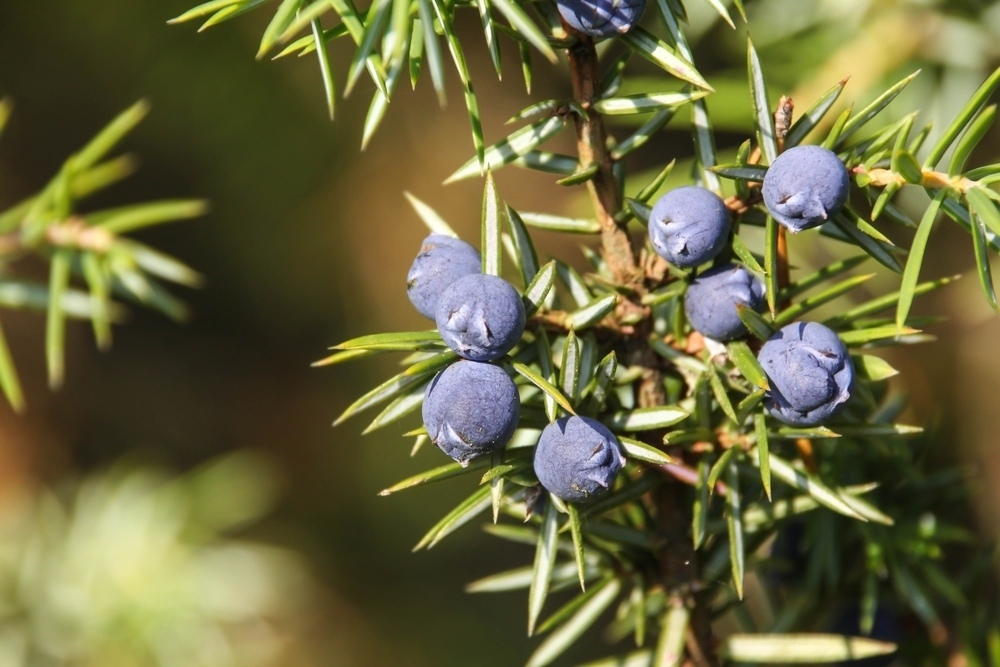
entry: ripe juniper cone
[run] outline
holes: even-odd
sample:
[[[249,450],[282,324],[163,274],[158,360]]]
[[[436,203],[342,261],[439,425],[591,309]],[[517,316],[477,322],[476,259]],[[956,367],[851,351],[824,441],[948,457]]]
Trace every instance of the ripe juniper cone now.
[[[459,278],[481,272],[481,259],[479,251],[471,245],[460,239],[440,234],[431,234],[423,240],[421,248],[407,275],[407,293],[411,302],[418,311],[426,317],[434,319],[439,298],[446,288]]]
[[[422,418],[430,439],[447,455],[464,465],[472,458],[501,449],[511,437],[518,423],[520,412],[519,396],[514,382],[501,367],[488,363],[459,360],[437,374],[426,389],[422,409]]]
[[[639,21],[645,8],[646,0],[558,0],[557,5],[560,14],[566,23],[577,31],[595,37],[612,37],[626,32]]]
[[[676,267],[687,268],[699,265],[715,257],[725,246],[731,228],[731,216],[722,199],[710,190],[697,186],[684,186],[668,192],[657,201],[650,214],[648,229],[650,241],[658,254]]]
[[[525,324],[525,312],[522,298],[514,287],[504,279],[493,275],[477,273],[461,278],[446,289],[439,300],[436,318],[438,328],[446,344],[463,358],[475,361],[491,361],[502,357],[517,343],[523,332]]]
[[[546,490],[565,501],[580,502],[594,498],[607,491],[626,462],[617,439],[605,425],[589,417],[572,416],[559,419],[547,425],[541,434],[534,455],[534,470],[539,481]]]
[[[759,352],[758,359],[768,378],[770,387],[765,396],[764,406],[772,416],[789,425],[810,427],[822,424],[842,409],[851,396],[854,369],[847,348],[834,331],[820,324],[812,322],[799,322],[785,326],[766,341]]]
[[[746,334],[747,330],[738,314],[737,305],[744,305],[758,312],[764,307],[764,285],[754,274],[741,265],[729,263],[701,273],[692,281],[685,294],[685,311],[689,322],[693,328],[704,336],[721,341],[728,341]]]
[[[762,193],[765,205],[775,220],[794,233],[821,225],[842,209],[847,200],[849,192],[849,177],[844,165],[835,153],[821,146],[808,145],[794,147],[779,155],[766,171],[762,187]]]

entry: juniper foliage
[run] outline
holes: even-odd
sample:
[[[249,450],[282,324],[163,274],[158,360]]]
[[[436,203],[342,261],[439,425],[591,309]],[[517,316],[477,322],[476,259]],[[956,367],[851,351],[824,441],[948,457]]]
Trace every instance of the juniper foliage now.
[[[898,373],[877,353],[885,346],[910,346],[926,341],[934,319],[910,315],[915,298],[947,286],[953,278],[920,275],[934,224],[956,224],[967,232],[984,298],[999,310],[989,261],[1000,249],[1000,164],[968,165],[995,119],[1000,70],[990,73],[944,128],[917,125],[917,111],[882,120],[917,74],[906,76],[867,102],[835,111],[851,71],[815,100],[791,100],[768,89],[767,67],[749,36],[746,41],[746,120],[715,119],[707,102],[717,89],[695,64],[686,6],[706,5],[733,30],[745,31],[747,16],[742,0],[657,0],[640,25],[600,45],[563,23],[550,0],[375,0],[365,9],[348,0],[280,0],[263,33],[258,56],[316,55],[331,118],[338,90],[327,43],[347,36],[356,46],[342,89],[346,95],[366,76],[376,86],[360,143],[368,144],[406,77],[415,86],[424,71],[443,103],[448,57],[459,77],[472,135],[472,157],[446,179],[484,178],[481,245],[484,272],[507,276],[520,288],[529,319],[520,341],[500,362],[519,386],[522,409],[517,431],[502,452],[429,470],[383,490],[386,495],[456,476],[466,477],[471,494],[420,538],[416,548],[430,548],[465,524],[485,516],[489,533],[505,541],[537,545],[533,563],[470,583],[469,592],[525,590],[527,634],[543,636],[528,664],[536,667],[554,662],[583,635],[602,627],[615,655],[591,665],[711,665],[720,663],[830,663],[893,655],[906,664],[943,664],[947,656],[963,656],[969,665],[1000,662],[1000,626],[991,547],[979,546],[966,524],[963,472],[926,464],[938,433],[898,421],[907,401],[886,381]],[[764,280],[767,308],[738,310],[750,334],[723,345],[699,336],[685,320],[684,292],[698,270],[672,267],[650,250],[645,231],[651,206],[678,169],[674,160],[647,175],[628,175],[623,162],[668,126],[685,121],[693,150],[686,181],[720,193],[733,217],[733,230],[716,264],[737,261]],[[762,342],[786,324],[815,318],[834,330],[849,349],[858,378],[848,407],[820,427],[786,426],[764,410],[768,380],[755,355]],[[785,230],[766,212],[759,189],[768,166],[789,147],[818,144],[835,152],[851,175],[849,202],[817,230],[805,232],[841,259],[812,272],[794,272]],[[617,434],[629,463],[610,491],[589,504],[564,503],[541,488],[532,471],[533,448],[545,425],[573,413],[598,419]],[[477,12],[491,63],[501,73],[500,40],[512,40],[528,90],[537,54],[566,71],[573,97],[539,100],[514,116],[520,127],[488,146],[464,52],[480,47],[455,28],[462,12]],[[327,366],[389,352],[405,352],[401,371],[356,399],[336,422],[380,406],[365,432],[413,418],[434,375],[455,360],[436,330],[372,334],[341,343],[317,365]],[[512,164],[588,193],[592,217],[515,210],[500,195],[493,173]],[[581,274],[561,257],[542,264],[531,238],[536,228],[586,235],[589,272]],[[212,26],[268,4],[265,0],[211,0],[174,19]],[[893,274],[892,289],[831,315],[829,307],[882,272]],[[411,197],[416,212],[433,234],[455,234],[431,206]],[[577,154],[550,153],[545,143],[572,130]],[[717,125],[746,138],[732,150],[720,151]],[[641,59],[656,65],[658,76],[630,79]],[[919,216],[898,203],[902,193],[923,199]],[[613,137],[608,124],[619,116],[634,120],[622,135]],[[417,451],[429,441],[420,426],[409,432]],[[771,16],[770,37],[779,40],[783,30]],[[749,580],[761,601],[748,606]],[[907,632],[886,632],[884,618]],[[804,11],[790,25],[815,20]]]

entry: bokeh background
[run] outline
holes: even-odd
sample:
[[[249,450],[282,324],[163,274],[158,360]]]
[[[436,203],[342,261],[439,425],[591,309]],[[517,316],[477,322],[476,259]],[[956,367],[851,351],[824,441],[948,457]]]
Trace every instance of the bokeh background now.
[[[135,309],[107,355],[97,352],[85,322],[69,330],[67,382],[56,394],[44,385],[43,316],[29,312],[4,313],[5,327],[26,387],[29,410],[21,417],[0,404],[0,509],[33,545],[34,590],[18,575],[0,576],[22,611],[0,608],[8,622],[34,603],[60,608],[41,635],[59,655],[75,655],[65,636],[106,637],[101,628],[61,630],[73,617],[73,581],[52,583],[76,566],[91,585],[129,570],[135,590],[151,589],[135,627],[148,628],[178,613],[192,622],[186,639],[157,636],[161,646],[215,646],[211,664],[400,665],[522,664],[536,643],[524,638],[526,606],[523,594],[467,595],[462,585],[494,571],[531,563],[531,548],[516,549],[469,526],[428,552],[409,553],[422,534],[467,491],[465,479],[379,499],[376,492],[412,473],[444,462],[436,450],[409,457],[408,422],[361,438],[364,417],[332,429],[331,423],[356,395],[387,377],[396,360],[388,358],[322,369],[309,367],[334,343],[369,332],[426,328],[405,297],[405,275],[425,230],[403,196],[405,190],[430,203],[470,242],[478,238],[481,182],[440,183],[472,154],[458,80],[449,73],[449,107],[439,110],[428,80],[397,94],[383,126],[365,153],[359,151],[362,122],[373,90],[366,78],[328,121],[314,59],[253,60],[268,9],[198,34],[193,24],[166,25],[193,3],[183,0],[152,3],[68,0],[47,4],[0,1],[0,95],[14,102],[14,113],[0,141],[0,209],[44,186],[65,158],[122,109],[145,97],[153,111],[123,145],[142,160],[138,174],[92,202],[95,207],[171,197],[205,197],[212,209],[202,218],[143,231],[139,238],[184,260],[205,276],[204,288],[181,293],[194,314],[183,326]],[[895,80],[923,68],[886,120],[915,109],[941,126],[1000,60],[1000,2],[747,1],[772,93],[790,92],[803,108],[840,78],[852,77],[843,99],[864,104]],[[982,493],[970,513],[984,538],[996,535],[1000,467],[995,433],[1000,383],[1000,318],[990,312],[972,275],[918,304],[917,311],[949,316],[932,330],[937,340],[890,355],[913,402],[910,422],[935,425],[934,457],[968,464]],[[719,126],[719,149],[730,151],[744,139],[751,119],[745,80],[745,30],[724,27],[700,0],[689,0],[697,63],[720,93],[709,100]],[[505,52],[504,81],[496,84],[472,13],[461,19],[488,142],[501,138],[502,123],[531,100],[568,94],[562,68],[536,60],[533,98],[525,94],[514,52]],[[499,173],[500,194],[517,209],[584,214],[585,198],[548,178],[509,168]],[[966,272],[973,266],[971,241],[953,225],[940,225],[922,274],[927,278]],[[629,169],[639,173],[690,155],[690,143],[681,121],[638,154]],[[539,234],[542,252],[574,257],[581,241]],[[829,261],[822,249],[795,239],[801,268]],[[110,641],[93,665],[131,664],[128,652]],[[0,662],[18,665],[20,643],[0,632]],[[164,664],[201,664],[188,654],[163,648],[154,654]],[[998,161],[1000,138],[994,130],[974,161]],[[331,50],[342,83],[351,52],[338,42]],[[93,618],[124,618],[136,612],[109,604]],[[215,560],[183,542],[193,531]],[[36,277],[45,268],[29,262],[11,268]],[[71,544],[90,555],[70,564]],[[658,76],[646,63],[635,63],[642,77]],[[576,657],[588,655],[598,638],[589,638]]]

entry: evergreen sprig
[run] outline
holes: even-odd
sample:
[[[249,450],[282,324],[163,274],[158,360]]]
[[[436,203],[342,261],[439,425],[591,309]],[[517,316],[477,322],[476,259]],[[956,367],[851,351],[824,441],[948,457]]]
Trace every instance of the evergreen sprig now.
[[[356,44],[344,93],[366,72],[377,86],[362,140],[371,138],[404,70],[414,85],[425,65],[443,101],[443,38],[461,81],[473,135],[474,155],[446,180],[486,176],[481,243],[486,272],[509,275],[520,285],[529,321],[522,339],[501,361],[519,388],[522,412],[517,430],[503,451],[465,465],[444,464],[388,487],[384,495],[458,476],[477,477],[468,496],[429,530],[414,548],[428,548],[492,509],[491,535],[535,547],[534,564],[485,577],[469,585],[473,592],[526,590],[528,634],[545,634],[528,664],[547,665],[600,624],[621,655],[591,664],[831,663],[899,653],[941,664],[946,653],[963,655],[974,665],[1000,660],[1000,631],[992,548],[976,546],[961,517],[966,499],[956,470],[935,471],[924,460],[936,432],[899,421],[906,399],[886,381],[897,374],[877,349],[923,343],[933,319],[910,315],[914,298],[949,285],[952,276],[921,281],[921,268],[937,219],[948,218],[970,233],[979,281],[991,307],[998,309],[989,261],[1000,250],[999,165],[967,166],[995,119],[1000,70],[993,72],[940,133],[915,125],[916,113],[882,121],[918,73],[907,75],[858,109],[838,107],[847,79],[834,85],[798,114],[787,96],[774,103],[766,74],[768,62],[747,39],[744,144],[722,155],[706,100],[716,89],[695,65],[681,0],[656,0],[657,28],[635,26],[599,55],[593,40],[562,23],[551,1],[375,0],[364,13],[345,0],[283,0],[266,29],[258,55],[318,52],[332,114],[334,90],[325,42],[348,34]],[[722,258],[737,260],[765,281],[767,310],[739,309],[749,335],[724,346],[700,336],[686,321],[683,298],[693,270],[670,266],[630,234],[649,222],[650,204],[672,173],[722,194],[736,222]],[[833,421],[817,427],[789,427],[768,414],[762,402],[769,383],[754,353],[778,328],[807,316],[820,318],[848,346],[858,373],[853,400]],[[813,234],[813,241],[849,255],[811,273],[792,276],[787,234],[762,205],[761,181],[781,152],[809,142],[834,151],[852,175],[850,203]],[[530,104],[511,120],[525,124],[487,146],[454,17],[464,8],[478,12],[491,62],[500,74],[499,36],[514,39],[530,87],[532,48],[554,61],[562,51],[574,95]],[[572,413],[600,419],[618,435],[630,463],[607,494],[587,505],[566,504],[540,487],[529,462],[541,428]],[[421,406],[430,379],[455,359],[435,331],[374,334],[340,344],[319,366],[386,352],[406,352],[401,371],[355,400],[334,423],[383,405],[365,432],[409,419]],[[501,199],[493,173],[510,164],[560,177],[560,185],[587,189],[594,216],[572,219],[557,212],[522,212]],[[622,161],[679,117],[688,117],[694,160],[663,165],[649,178],[628,179]],[[584,248],[591,271],[582,273],[561,257],[542,263],[532,241],[532,227],[591,236],[601,248]],[[264,4],[255,0],[216,0],[192,9],[174,21],[205,19],[205,28]],[[618,94],[640,58],[663,71],[649,90]],[[833,309],[886,269],[899,290]],[[768,612],[758,619],[743,602],[751,576],[765,587]],[[454,233],[432,207],[408,196],[431,233]],[[925,193],[923,212],[916,221],[895,199],[905,189]],[[923,623],[926,633],[884,633],[883,623],[907,615]],[[548,142],[573,125],[576,155],[549,152]],[[609,133],[607,118],[636,115],[631,133],[619,140]],[[742,631],[715,637],[712,621],[730,618]],[[732,29],[736,25],[723,2],[708,3]],[[410,430],[415,452],[429,440],[425,428]],[[332,13],[337,24],[325,29],[319,20]],[[733,4],[746,23],[742,2]]]

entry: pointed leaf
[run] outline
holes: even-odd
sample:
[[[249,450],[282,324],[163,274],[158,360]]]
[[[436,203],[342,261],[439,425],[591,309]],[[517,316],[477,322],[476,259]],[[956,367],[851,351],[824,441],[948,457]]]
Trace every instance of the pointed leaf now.
[[[498,194],[492,172],[488,172],[483,198],[482,223],[482,267],[483,273],[499,276],[501,272],[502,248],[501,236],[503,223],[503,215],[506,209]]]
[[[794,122],[785,138],[785,149],[799,145],[802,141],[819,123],[839,97],[847,82],[846,78],[830,88],[800,116],[798,120]]]
[[[519,5],[511,0],[492,0],[493,4],[507,19],[515,30],[528,42],[537,49],[554,65],[557,61],[557,56],[549,44],[546,36],[532,19],[523,11]]]
[[[555,401],[562,408],[572,415],[576,414],[571,404],[558,388],[529,367],[519,362],[513,362],[512,365],[515,371],[524,377]]]
[[[439,348],[443,346],[443,342],[437,329],[428,331],[383,333],[377,334],[371,334],[348,340],[330,348],[337,350],[389,350],[412,351]]]
[[[610,577],[586,593],[588,599],[575,614],[547,637],[530,657],[526,667],[544,667],[560,656],[563,652],[577,641],[597,620],[618,596],[622,585],[616,577]]]
[[[567,326],[573,329],[582,330],[599,322],[616,308],[618,298],[617,294],[612,293],[600,298],[569,314],[566,321]]]
[[[561,132],[566,126],[565,118],[558,116],[554,116],[533,123],[514,132],[501,141],[486,148],[483,157],[482,167],[494,171],[531,151],[544,142]],[[478,158],[472,158],[444,181],[448,183],[479,175],[481,168]],[[522,215],[527,223],[526,215]]]
[[[971,97],[944,131],[931,150],[924,162],[924,167],[930,169],[935,168],[956,138],[969,126],[969,122],[986,102],[1000,84],[1000,68],[997,68]]]
[[[842,145],[844,140],[870,121],[896,98],[899,94],[921,71],[917,70],[892,86],[846,122],[835,145]]]
[[[551,260],[538,271],[525,289],[523,297],[526,313],[529,316],[540,309],[544,303],[546,297],[554,285],[557,271],[556,264],[556,260]]]
[[[628,458],[642,461],[658,465],[669,464],[675,462],[672,458],[660,449],[638,440],[624,436],[616,436]]]
[[[755,432],[757,440],[757,453],[759,468],[761,474],[762,484],[768,499],[772,499],[771,486],[770,459],[769,444],[768,440],[765,415],[762,413],[756,413],[754,417]]]
[[[712,91],[713,89],[691,63],[684,59],[670,46],[650,33],[640,26],[634,26],[630,30],[619,37],[624,44],[664,70],[674,76],[705,90]]]
[[[19,413],[23,412],[25,408],[25,403],[18,375],[2,326],[0,326],[0,387],[14,410]]]
[[[941,203],[947,195],[947,191],[942,189],[937,194],[926,210],[920,222],[911,245],[907,262],[902,275],[899,300],[895,320],[897,327],[903,327],[907,319],[919,278],[919,272],[928,243],[930,234],[939,211]]]
[[[738,599],[743,600],[743,585],[745,569],[745,552],[743,544],[743,530],[741,516],[741,500],[739,490],[738,470],[734,461],[729,462],[726,475],[728,487],[726,498],[727,511],[726,516],[728,530],[730,550],[730,561],[733,580]]]
[[[69,249],[58,249],[52,257],[50,269],[49,290],[50,294],[46,325],[46,356],[49,384],[54,390],[62,385],[64,374],[65,344],[65,326],[66,314],[62,307],[62,302],[69,283],[71,257]]]
[[[605,421],[613,431],[632,432],[664,428],[685,419],[689,414],[678,406],[656,406],[612,413]]]
[[[743,376],[756,386],[762,389],[769,389],[769,384],[766,376],[755,355],[746,342],[737,340],[727,344],[727,352],[729,357]]]
[[[423,537],[413,549],[415,551],[425,548],[431,548],[452,532],[491,507],[490,486],[480,486],[476,491],[442,519]]]
[[[549,500],[546,504],[546,510],[539,531],[533,569],[533,575],[528,596],[528,636],[533,635],[536,624],[548,593],[553,569],[555,564],[558,536],[559,513],[554,504]]]
[[[576,563],[581,590],[586,591],[586,576],[585,557],[582,530],[582,521],[579,513],[575,505],[571,503],[567,507]]]
[[[807,313],[829,302],[861,285],[876,276],[876,274],[865,274],[846,279],[816,294],[806,298],[786,308],[775,316],[773,323],[775,327],[781,327],[789,323],[800,320]]]
[[[856,660],[890,654],[896,651],[896,644],[869,638],[827,634],[798,633],[794,634],[767,634],[761,635],[731,634],[722,641],[721,653],[731,661],[768,664],[777,663],[830,663]]]
[[[490,462],[489,457],[480,457],[473,460],[464,466],[457,462],[444,465],[407,478],[379,492],[379,496],[386,496],[399,491],[466,474],[487,467]]]
[[[679,92],[675,91],[659,93],[644,93],[621,97],[605,98],[596,102],[594,106],[599,113],[606,115],[627,115],[645,113],[674,108],[705,96],[709,92],[702,90],[697,91]]]

